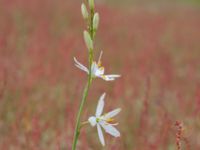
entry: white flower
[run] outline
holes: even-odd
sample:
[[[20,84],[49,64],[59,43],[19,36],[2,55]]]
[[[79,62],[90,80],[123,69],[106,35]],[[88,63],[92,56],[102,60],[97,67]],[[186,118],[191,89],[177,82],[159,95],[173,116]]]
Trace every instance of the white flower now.
[[[114,126],[118,124],[119,123],[114,123],[114,119],[111,117],[113,117],[118,114],[121,110],[120,108],[114,110],[109,112],[104,115],[102,115],[103,110],[104,106],[104,104],[105,92],[100,98],[98,103],[95,116],[90,116],[88,120],[92,127],[97,126],[98,135],[101,143],[104,147],[105,143],[104,137],[103,135],[102,128],[109,134],[115,137],[119,137],[120,135],[120,133]]]
[[[120,75],[112,74],[108,75],[104,75],[105,70],[104,67],[101,66],[101,57],[103,52],[101,50],[101,52],[98,62],[93,61],[92,64],[91,69],[91,73],[93,78],[98,77],[103,79],[107,81],[111,81],[116,80],[114,79],[120,77]],[[84,71],[88,74],[89,74],[89,72],[88,68],[83,65],[74,57],[75,65],[75,66]]]

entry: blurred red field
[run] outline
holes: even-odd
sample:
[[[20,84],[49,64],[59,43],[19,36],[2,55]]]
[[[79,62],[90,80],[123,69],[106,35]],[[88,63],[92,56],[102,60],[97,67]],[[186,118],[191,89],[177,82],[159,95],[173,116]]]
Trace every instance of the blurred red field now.
[[[118,118],[119,124],[118,128],[123,136],[115,140],[106,135],[106,149],[117,150],[176,150],[176,140],[177,128],[174,123],[179,120],[183,125],[183,130],[181,142],[183,149],[196,150],[200,149],[200,61],[200,27],[200,9],[191,5],[171,4],[166,6],[136,5],[127,7],[113,6],[112,4],[98,3],[96,8],[100,14],[101,21],[95,45],[95,53],[97,58],[101,50],[104,50],[103,65],[107,68],[106,72],[120,73],[122,77],[118,80],[109,84],[101,80],[96,79],[90,90],[89,97],[85,106],[83,121],[87,119],[95,110],[98,98],[103,92],[107,92],[106,107],[107,111],[120,106],[122,111]],[[86,75],[74,66],[73,57],[76,56],[82,63],[87,64],[87,53],[82,36],[82,31],[86,28],[80,12],[81,1],[51,0],[15,0],[11,1],[1,0],[0,5],[0,129],[0,150],[16,150],[71,149],[76,115],[85,83]],[[86,126],[78,144],[79,150],[102,149],[97,136],[96,129]]]

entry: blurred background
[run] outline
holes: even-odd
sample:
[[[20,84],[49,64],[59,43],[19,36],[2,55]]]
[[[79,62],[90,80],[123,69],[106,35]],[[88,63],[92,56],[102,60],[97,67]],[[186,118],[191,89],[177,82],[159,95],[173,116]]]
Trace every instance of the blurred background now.
[[[177,134],[181,133],[181,149],[186,150],[200,150],[200,144],[200,41],[200,0],[96,0],[96,9],[100,14],[100,25],[95,43],[95,57],[97,58],[101,50],[103,50],[103,64],[106,68],[106,73],[118,73],[123,76],[114,82],[105,82],[100,79],[96,79],[92,86],[85,106],[82,120],[86,121],[89,116],[94,114],[99,96],[104,92],[108,93],[105,100],[105,113],[117,107],[121,107],[122,111],[116,119],[119,123],[117,127],[121,133],[121,137],[116,139],[104,133],[106,140],[106,147],[102,148],[98,138],[96,129],[86,125],[81,134],[77,150],[177,150]],[[80,62],[87,65],[87,51],[81,34],[86,27],[81,15],[80,6],[82,1],[67,0],[0,0],[0,150],[66,150],[71,149],[75,119],[86,79],[86,75],[74,66],[73,57],[76,56]],[[181,123],[181,131],[175,124],[176,120]]]

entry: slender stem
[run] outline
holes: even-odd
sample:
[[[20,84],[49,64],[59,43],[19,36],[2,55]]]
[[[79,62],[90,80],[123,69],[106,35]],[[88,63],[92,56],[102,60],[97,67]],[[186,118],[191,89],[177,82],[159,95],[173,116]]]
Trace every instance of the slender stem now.
[[[72,150],[76,150],[76,147],[79,135],[80,135],[81,124],[80,123],[81,116],[84,104],[87,98],[89,89],[92,82],[92,77],[91,66],[93,58],[93,54],[92,50],[90,50],[89,57],[89,72],[87,84],[85,86],[84,91],[81,102],[78,113],[76,122],[76,126],[74,136]]]
[[[81,102],[79,110],[77,117],[76,123],[76,127],[75,130],[73,143],[72,150],[76,150],[76,147],[78,139],[80,132],[80,119],[84,104],[88,94],[89,89],[91,82],[90,83],[90,78],[89,78],[84,90],[83,96]]]
[[[87,83],[85,86],[84,91],[81,102],[77,116],[76,123],[75,131],[74,133],[74,137],[73,141],[72,150],[76,150],[76,147],[79,135],[80,135],[81,126],[80,122],[81,116],[83,110],[84,104],[87,98],[89,89],[92,82],[92,68],[91,70],[93,59],[93,49],[90,49],[89,52],[89,71]],[[90,35],[93,41],[94,37],[93,20],[94,15],[94,11],[95,10],[91,9],[90,21],[89,30]]]
[[[91,15],[90,20],[90,25],[89,29],[90,35],[93,41],[94,39],[94,35],[93,22],[94,13],[94,9],[91,9],[90,12]]]

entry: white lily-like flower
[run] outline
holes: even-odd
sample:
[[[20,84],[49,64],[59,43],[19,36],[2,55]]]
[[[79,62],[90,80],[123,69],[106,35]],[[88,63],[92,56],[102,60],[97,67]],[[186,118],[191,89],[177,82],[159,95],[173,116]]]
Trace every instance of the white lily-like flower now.
[[[104,147],[105,146],[105,142],[102,130],[102,127],[105,131],[105,132],[115,137],[119,137],[120,135],[120,133],[114,126],[118,124],[119,123],[114,123],[114,119],[112,117],[116,116],[121,110],[120,108],[115,109],[112,111],[103,115],[102,114],[104,106],[104,104],[105,92],[100,98],[98,103],[95,116],[90,116],[88,120],[92,127],[97,126],[98,135],[101,143]]]
[[[111,81],[116,80],[114,79],[120,77],[120,75],[112,74],[108,75],[104,75],[105,70],[104,67],[101,66],[101,59],[103,52],[101,51],[98,61],[98,62],[93,61],[92,64],[91,69],[91,73],[93,78],[98,77],[103,79],[107,81]],[[89,69],[83,65],[74,57],[75,65],[75,66],[84,71],[88,74],[89,74]]]

